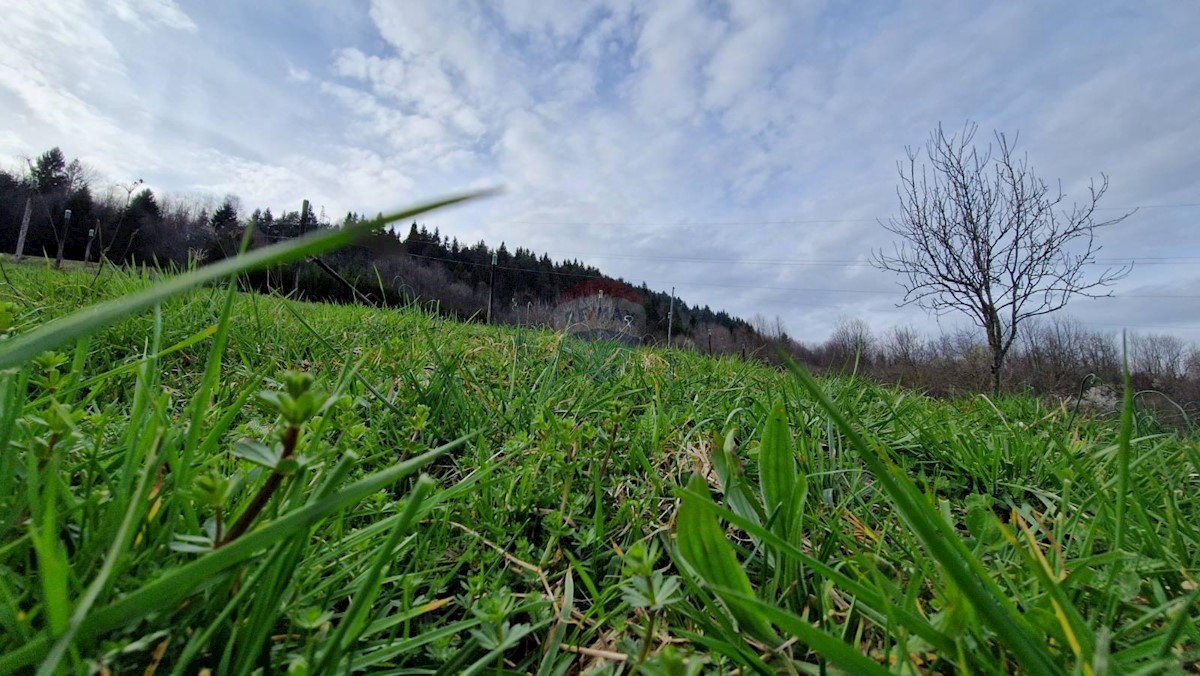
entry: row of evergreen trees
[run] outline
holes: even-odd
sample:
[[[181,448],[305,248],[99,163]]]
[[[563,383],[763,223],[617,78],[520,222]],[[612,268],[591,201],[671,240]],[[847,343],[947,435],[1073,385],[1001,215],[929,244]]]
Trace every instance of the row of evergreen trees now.
[[[229,197],[217,204],[207,200],[161,198],[138,180],[95,194],[96,176],[77,159],[69,161],[59,148],[52,148],[16,171],[0,171],[0,251],[15,252],[23,219],[28,215],[28,229],[23,248],[26,255],[93,261],[105,259],[121,264],[185,265],[221,259],[236,253],[248,227],[251,231],[251,247],[260,247],[320,228],[337,227],[362,221],[365,216],[351,212],[336,224],[306,208],[276,215],[268,208],[244,213],[237,198]],[[671,298],[667,293],[609,278],[598,269],[575,260],[557,261],[519,246],[511,252],[503,242],[495,250],[482,241],[469,245],[413,222],[406,235],[391,231],[379,232],[346,249],[324,256],[323,261],[354,288],[308,263],[257,272],[247,282],[260,291],[282,291],[313,300],[391,304],[417,300],[463,320],[486,316],[490,282],[494,284],[493,318],[514,323],[549,323],[553,306],[571,292],[598,281],[628,290],[646,308],[646,340],[659,340],[666,336]],[[684,338],[706,336],[717,327],[722,349],[730,352],[760,337],[748,323],[707,307],[693,308],[676,298],[673,333]]]

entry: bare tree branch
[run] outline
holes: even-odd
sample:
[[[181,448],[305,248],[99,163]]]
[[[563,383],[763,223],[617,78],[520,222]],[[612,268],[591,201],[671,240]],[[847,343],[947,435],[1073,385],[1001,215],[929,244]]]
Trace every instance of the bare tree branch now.
[[[1107,175],[1090,184],[1087,198],[1066,208],[1061,183],[1053,189],[1030,168],[1027,156],[1015,154],[1016,139],[995,131],[994,140],[983,149],[973,144],[978,125],[968,122],[959,133],[947,134],[940,124],[931,134],[922,153],[906,147],[906,161],[898,162],[900,215],[879,223],[899,238],[891,252],[875,251],[872,262],[878,268],[900,274],[905,293],[902,305],[913,304],[937,315],[960,311],[984,330],[992,356],[993,388],[999,390],[1001,369],[1022,321],[1059,310],[1074,296],[1099,297],[1112,294],[1105,289],[1128,274],[1129,266],[1096,270],[1096,230],[1125,220],[1133,211],[1106,221],[1095,221],[1094,213],[1109,184]]]

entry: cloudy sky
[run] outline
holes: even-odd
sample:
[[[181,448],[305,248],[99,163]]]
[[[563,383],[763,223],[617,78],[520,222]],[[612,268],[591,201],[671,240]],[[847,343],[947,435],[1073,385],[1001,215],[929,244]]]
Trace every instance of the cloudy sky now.
[[[1102,233],[1104,261],[1137,259],[1133,273],[1114,288],[1117,298],[1073,302],[1070,313],[1099,329],[1127,327],[1200,338],[1200,12],[1192,2],[1104,3],[945,3],[632,0],[454,2],[449,0],[353,2],[302,0],[0,0],[0,161],[11,167],[55,144],[94,167],[109,182],[140,178],[167,195],[240,196],[243,205],[293,209],[306,197],[334,218],[350,210],[373,213],[464,188],[501,185],[505,196],[428,218],[428,225],[465,241],[487,240],[587,261],[610,273],[744,316],[782,316],[792,336],[819,341],[841,317],[863,317],[878,329],[909,323],[933,332],[938,325],[914,308],[898,308],[898,280],[865,264],[871,250],[892,241],[875,220],[896,213],[896,161],[936,125],[978,121],[983,139],[994,129],[1017,133],[1037,172],[1077,198],[1101,171],[1112,180],[1102,216],[1141,205],[1139,212]]]

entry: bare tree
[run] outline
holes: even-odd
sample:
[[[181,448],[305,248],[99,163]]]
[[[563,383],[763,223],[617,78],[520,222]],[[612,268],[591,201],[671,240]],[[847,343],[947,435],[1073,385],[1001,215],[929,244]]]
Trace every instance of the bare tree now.
[[[894,326],[882,347],[883,352],[891,363],[908,367],[913,367],[927,358],[924,342],[916,330],[910,326]]]
[[[1137,373],[1143,373],[1150,377],[1155,387],[1161,387],[1163,383],[1181,377],[1187,369],[1188,345],[1181,339],[1173,334],[1131,334],[1133,370]]]
[[[860,362],[869,363],[875,350],[875,341],[869,325],[859,318],[850,319],[844,317],[839,320],[830,336],[824,344],[825,357],[829,360],[830,365],[844,369],[857,368]]]
[[[924,146],[928,164],[919,161],[920,151],[906,148],[907,162],[898,163],[900,182],[897,191],[903,213],[880,224],[901,239],[890,253],[875,251],[872,262],[879,268],[902,275],[905,295],[902,305],[914,303],[932,313],[963,312],[984,330],[991,355],[992,391],[999,392],[1002,367],[1023,320],[1062,309],[1074,295],[1095,297],[1112,294],[1099,290],[1126,276],[1130,268],[1109,268],[1089,275],[1100,247],[1095,240],[1096,229],[1120,222],[1132,212],[1099,223],[1093,218],[1098,202],[1108,188],[1107,176],[1090,184],[1088,198],[1066,209],[1061,183],[1054,190],[1033,172],[1026,156],[1014,154],[1015,141],[996,131],[995,143],[981,149],[972,144],[978,126],[968,122],[960,133],[947,135],[939,124]]]

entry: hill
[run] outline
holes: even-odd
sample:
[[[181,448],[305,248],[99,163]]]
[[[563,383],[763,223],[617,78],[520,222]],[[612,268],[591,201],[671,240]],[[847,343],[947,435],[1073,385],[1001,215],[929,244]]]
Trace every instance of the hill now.
[[[220,285],[186,293],[0,376],[0,673],[51,658],[72,669],[318,673],[327,671],[575,673],[591,667],[609,672],[818,672],[828,663],[862,674],[907,664],[909,671],[1177,672],[1200,657],[1196,602],[1200,454],[1194,441],[1150,433],[1130,407],[1127,431],[1022,397],[937,401],[847,377],[818,381],[733,358],[579,341],[557,332],[456,322],[412,306],[384,309],[229,293]],[[55,317],[156,283],[126,269],[65,271],[5,263],[0,299],[0,347]]]
[[[307,300],[393,305],[416,301],[438,312],[464,320],[490,318],[500,323],[550,326],[555,306],[582,286],[598,284],[626,288],[643,310],[644,322],[637,335],[638,341],[664,343],[670,331],[674,337],[712,336],[713,351],[731,352],[763,346],[767,339],[746,321],[706,307],[691,306],[665,292],[604,275],[599,269],[574,260],[555,261],[520,246],[511,251],[506,244],[464,243],[413,221],[406,232],[382,231],[324,257],[319,264],[301,263],[261,271],[244,277],[244,284],[264,292],[282,291]],[[237,253],[248,229],[252,233],[249,247],[258,248],[320,229],[346,228],[365,221],[362,215],[351,212],[335,223],[304,201],[300,209],[273,214],[270,208],[243,209],[234,195],[216,203],[199,198],[175,198],[156,194],[139,181],[100,191],[94,173],[77,159],[69,160],[58,147],[41,154],[26,174],[0,169],[0,251],[87,261],[108,260],[117,263],[183,267],[222,260]]]

